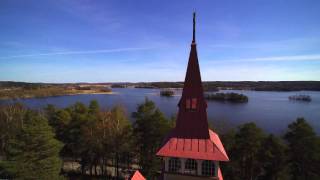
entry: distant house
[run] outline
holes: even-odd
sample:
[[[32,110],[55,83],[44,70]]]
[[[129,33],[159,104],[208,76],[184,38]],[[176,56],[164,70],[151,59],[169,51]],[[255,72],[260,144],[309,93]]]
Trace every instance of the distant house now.
[[[204,96],[196,48],[195,33],[195,12],[193,15],[193,37],[186,75],[181,99],[178,104],[179,110],[177,118],[176,126],[168,135],[156,155],[161,157],[163,160],[163,167],[160,179],[165,180],[202,180],[207,179],[224,180],[219,165],[219,161],[230,161],[218,135],[212,130],[208,128],[207,113],[207,104]],[[136,177],[140,177],[139,173]]]

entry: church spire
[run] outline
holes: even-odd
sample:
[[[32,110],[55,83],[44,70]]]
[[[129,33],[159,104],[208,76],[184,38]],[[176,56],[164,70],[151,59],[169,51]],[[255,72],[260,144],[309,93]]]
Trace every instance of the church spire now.
[[[193,138],[204,139],[209,137],[208,129],[207,114],[206,110],[207,106],[206,102],[203,95],[203,90],[198,60],[195,39],[195,11],[193,14],[193,36],[186,75],[183,89],[182,96],[178,105],[179,109],[175,131],[175,135],[178,137],[189,138]]]
[[[162,172],[162,177],[164,180],[179,179],[191,180],[192,179],[210,179],[223,180],[223,179],[219,165],[219,161],[230,161],[226,153],[218,135],[208,128],[207,113],[206,111],[207,107],[206,101],[204,97],[202,84],[195,40],[195,13],[193,13],[193,36],[185,80],[181,98],[178,104],[179,109],[177,117],[176,126],[168,135],[156,155],[159,156],[164,157],[164,164]],[[205,163],[198,163],[195,168],[186,168],[191,164],[187,162],[197,162],[197,160],[206,160]],[[207,163],[210,162],[210,173],[201,172],[201,169],[207,168]],[[196,170],[200,168],[200,172]]]

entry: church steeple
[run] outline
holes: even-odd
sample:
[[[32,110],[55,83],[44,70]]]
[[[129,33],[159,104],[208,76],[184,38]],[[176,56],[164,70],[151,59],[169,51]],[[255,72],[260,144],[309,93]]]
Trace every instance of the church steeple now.
[[[179,110],[176,123],[176,127],[168,134],[157,153],[157,156],[161,156],[164,161],[161,178],[164,180],[171,180],[182,179],[186,180],[205,179],[210,179],[223,180],[223,179],[219,165],[219,161],[228,161],[229,159],[226,153],[218,135],[213,131],[208,128],[207,115],[206,109],[207,105],[204,97],[197,52],[195,38],[195,13],[193,13],[193,34],[188,64],[182,95],[178,104]]]
[[[206,107],[207,105],[203,95],[203,90],[198,60],[195,39],[195,11],[193,14],[193,36],[187,69],[182,96],[178,106],[179,106],[179,110],[177,119],[177,123],[175,132],[177,137],[188,138],[193,138],[204,139],[209,137],[208,128]]]

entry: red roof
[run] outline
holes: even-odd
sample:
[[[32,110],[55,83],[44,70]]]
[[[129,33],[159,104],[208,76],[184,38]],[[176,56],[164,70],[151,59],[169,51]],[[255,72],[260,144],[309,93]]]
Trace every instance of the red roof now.
[[[142,174],[137,170],[130,179],[131,180],[146,180]]]
[[[211,136],[207,139],[193,139],[173,137],[172,136],[167,139],[167,140],[157,153],[158,156],[169,157],[189,158],[196,159],[208,160],[225,161],[229,161],[229,159],[226,153],[218,135],[216,133],[209,129],[209,136]]]
[[[219,166],[218,173],[218,178],[219,180],[223,180],[223,176],[220,168]]]

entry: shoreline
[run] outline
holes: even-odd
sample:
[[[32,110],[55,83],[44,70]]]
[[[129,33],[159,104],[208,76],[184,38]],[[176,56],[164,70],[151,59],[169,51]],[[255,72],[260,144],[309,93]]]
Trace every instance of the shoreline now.
[[[10,97],[0,97],[0,100],[15,100],[24,99],[41,98],[56,97],[67,96],[82,95],[99,94],[119,94],[115,92],[78,92],[76,93],[64,94],[58,95],[54,95],[42,96],[38,96],[40,97],[30,95],[30,96],[14,98]]]
[[[320,90],[317,89],[313,90],[308,89],[290,90],[272,90],[268,89],[262,90],[258,89],[242,88],[244,89],[238,88],[220,88],[222,89],[214,90],[204,90],[204,92],[213,92],[226,91],[230,90],[230,91],[234,90],[241,91],[248,91],[265,92],[294,92],[307,91],[311,91],[320,92]],[[183,86],[182,88],[176,88],[168,87],[164,88],[160,87],[133,87],[133,89],[156,89],[163,90],[161,89],[178,90],[183,90]],[[125,89],[132,89],[132,87],[116,87],[114,88]]]

